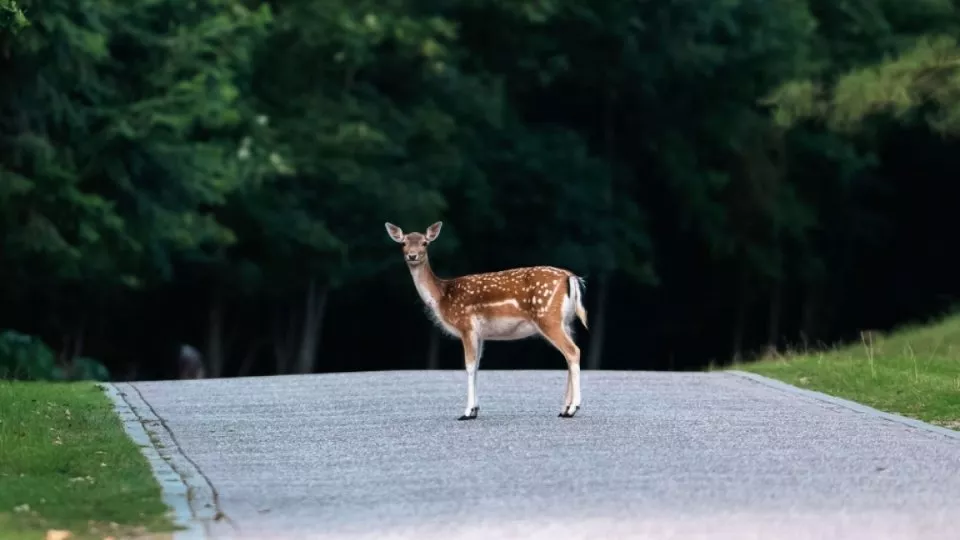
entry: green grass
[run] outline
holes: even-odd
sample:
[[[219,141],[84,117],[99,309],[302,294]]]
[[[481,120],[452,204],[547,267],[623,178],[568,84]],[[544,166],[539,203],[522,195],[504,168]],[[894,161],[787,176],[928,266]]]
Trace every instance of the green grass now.
[[[859,343],[820,352],[791,353],[783,356],[768,357],[755,362],[739,364],[735,368],[777,379],[798,386],[853,400],[887,412],[900,414],[955,429],[960,429],[960,315],[953,315],[928,325],[905,327],[886,335],[866,333]]]
[[[161,499],[160,490],[138,448],[126,435],[108,397],[93,383],[46,383],[0,381],[0,538],[6,540],[43,539],[48,529],[70,530],[75,538],[98,538],[137,535],[149,532],[168,532],[174,530]]]

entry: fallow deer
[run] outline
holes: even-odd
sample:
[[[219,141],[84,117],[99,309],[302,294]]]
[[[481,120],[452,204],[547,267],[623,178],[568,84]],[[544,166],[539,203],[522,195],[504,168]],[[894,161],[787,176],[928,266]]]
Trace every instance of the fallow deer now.
[[[582,300],[584,280],[569,270],[548,266],[524,267],[494,272],[474,274],[447,279],[437,278],[430,266],[426,247],[439,236],[442,224],[438,221],[429,227],[425,233],[413,232],[405,234],[402,229],[388,222],[384,224],[391,239],[402,244],[402,252],[417,291],[434,322],[448,334],[462,341],[467,379],[467,406],[459,420],[476,419],[479,410],[476,387],[476,378],[484,340],[512,341],[540,335],[562,353],[567,363],[567,384],[561,418],[572,418],[581,406],[580,369],[580,350],[572,338],[572,324],[575,316],[587,329],[587,315]]]

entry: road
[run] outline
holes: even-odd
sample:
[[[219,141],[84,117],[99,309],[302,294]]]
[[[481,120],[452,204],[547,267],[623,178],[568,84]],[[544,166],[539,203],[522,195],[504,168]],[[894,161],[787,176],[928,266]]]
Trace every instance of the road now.
[[[960,440],[727,373],[582,372],[583,406],[575,419],[559,419],[566,371],[479,372],[480,416],[476,421],[458,422],[465,398],[465,376],[459,372],[389,372],[117,384],[159,442],[160,450],[195,489],[191,503],[200,518],[217,517],[204,525],[204,538],[437,539],[713,539],[897,539],[960,539]]]

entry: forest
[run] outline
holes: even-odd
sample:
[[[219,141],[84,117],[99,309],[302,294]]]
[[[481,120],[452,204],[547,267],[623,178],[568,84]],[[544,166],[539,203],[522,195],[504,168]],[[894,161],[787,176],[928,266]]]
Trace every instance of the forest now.
[[[577,331],[585,369],[690,370],[789,349],[824,347],[949,312],[960,295],[953,214],[960,199],[960,144],[960,8],[951,0],[270,0],[0,0],[0,377],[148,379],[177,377],[177,357],[184,343],[202,352],[207,377],[395,369],[462,369],[462,346],[432,325],[385,221],[415,232],[443,220],[443,233],[430,248],[431,265],[441,278],[528,265],[563,266],[585,277],[590,329]],[[542,340],[491,344],[485,351],[481,369],[564,369],[563,357]]]

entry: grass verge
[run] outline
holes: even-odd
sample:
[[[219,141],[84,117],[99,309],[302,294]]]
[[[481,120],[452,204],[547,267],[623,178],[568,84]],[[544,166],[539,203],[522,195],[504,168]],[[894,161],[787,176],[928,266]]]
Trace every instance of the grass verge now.
[[[0,538],[12,540],[44,538],[48,530],[69,530],[74,538],[125,537],[174,531],[160,492],[147,463],[137,447],[127,436],[110,400],[96,384],[88,382],[70,383],[20,382],[0,381]]]
[[[734,368],[774,378],[793,385],[853,400],[883,411],[900,414],[960,431],[960,315],[954,315],[928,325],[904,327],[886,335],[864,331],[861,343],[818,352],[792,353],[782,356],[768,357],[755,362],[738,364]]]

